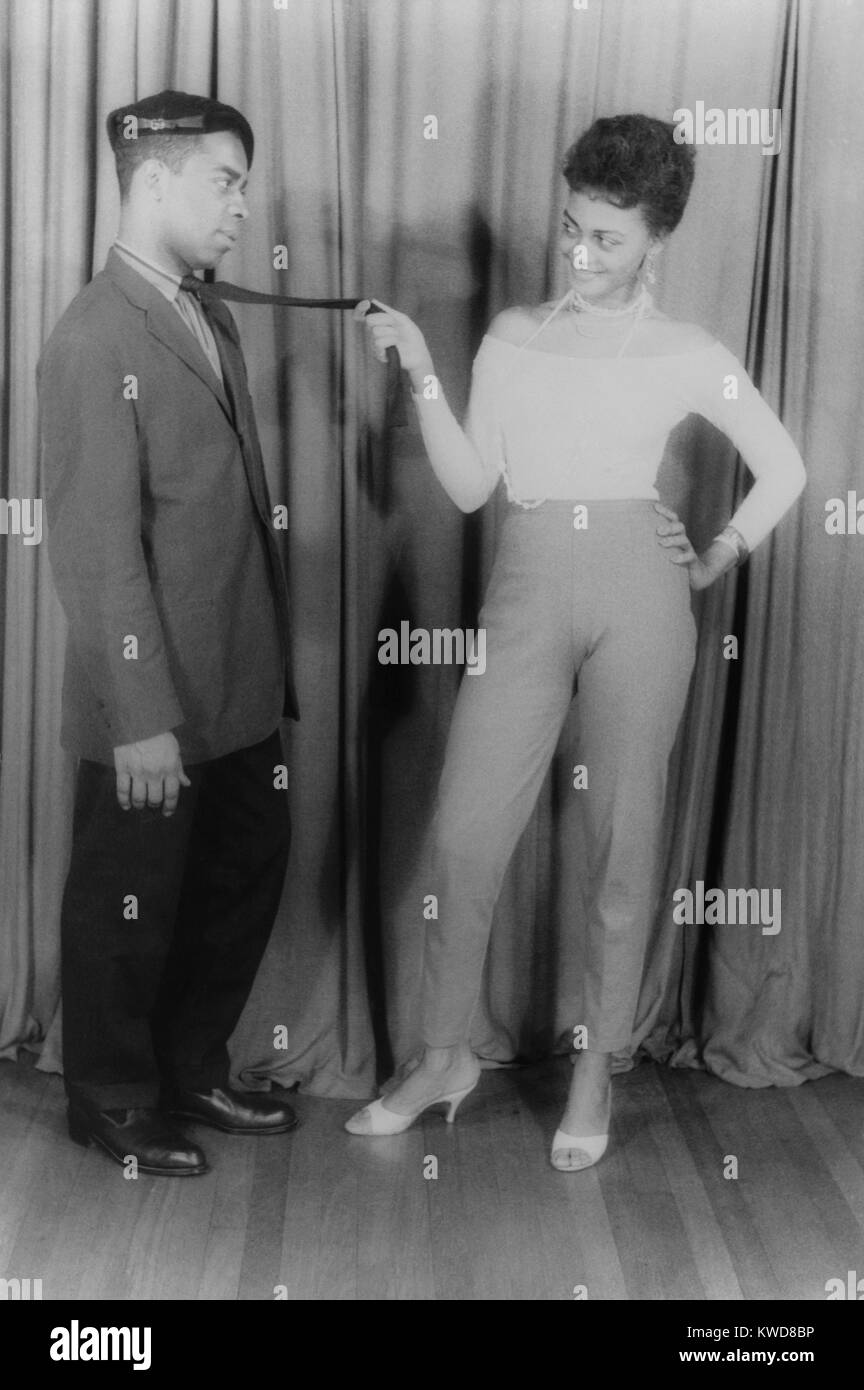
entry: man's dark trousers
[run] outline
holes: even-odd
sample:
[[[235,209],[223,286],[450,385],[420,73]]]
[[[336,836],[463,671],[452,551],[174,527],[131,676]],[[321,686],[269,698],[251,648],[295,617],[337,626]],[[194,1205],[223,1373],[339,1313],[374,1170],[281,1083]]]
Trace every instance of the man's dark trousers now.
[[[200,1090],[228,1084],[228,1040],[239,1020],[264,952],[282,892],[290,840],[287,792],[274,786],[274,768],[284,762],[279,734],[275,733],[255,746],[184,768],[193,785],[181,788],[177,812],[166,818],[158,808],[122,810],[117,802],[115,769],[95,761],[81,760],[77,779],[71,861],[62,908],[63,1049],[66,1088],[70,1095],[83,1095],[100,1109],[155,1105],[161,1083]]]

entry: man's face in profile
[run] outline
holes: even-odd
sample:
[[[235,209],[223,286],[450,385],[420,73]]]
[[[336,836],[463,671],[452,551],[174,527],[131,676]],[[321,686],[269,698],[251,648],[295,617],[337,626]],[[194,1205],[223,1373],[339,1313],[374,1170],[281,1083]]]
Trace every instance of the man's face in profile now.
[[[235,134],[227,131],[206,134],[199,138],[193,151],[177,173],[162,165],[160,212],[160,241],[172,260],[179,260],[190,270],[215,267],[236,240],[248,214],[244,193],[247,183],[247,159],[242,143]]]

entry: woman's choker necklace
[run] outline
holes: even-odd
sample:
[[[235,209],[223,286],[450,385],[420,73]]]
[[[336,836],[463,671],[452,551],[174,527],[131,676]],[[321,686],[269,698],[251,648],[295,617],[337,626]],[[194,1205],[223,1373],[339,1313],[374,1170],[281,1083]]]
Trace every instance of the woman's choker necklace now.
[[[583,312],[598,318],[613,319],[622,319],[634,313],[644,315],[654,302],[649,292],[643,283],[633,299],[627,304],[621,307],[607,308],[587,300],[574,288],[570,289],[568,308],[577,312]]]
[[[575,309],[584,308],[598,317],[604,316],[615,319],[622,319],[635,311],[635,315],[620,345],[616,356],[621,357],[639,323],[653,305],[652,297],[643,284],[634,299],[629,305],[613,310],[599,308],[584,301],[578,303],[582,298],[574,288],[569,289],[557,302],[530,336],[520,345],[520,349],[526,348],[565,307]],[[576,318],[573,325],[582,337],[602,337],[602,334],[586,334]]]

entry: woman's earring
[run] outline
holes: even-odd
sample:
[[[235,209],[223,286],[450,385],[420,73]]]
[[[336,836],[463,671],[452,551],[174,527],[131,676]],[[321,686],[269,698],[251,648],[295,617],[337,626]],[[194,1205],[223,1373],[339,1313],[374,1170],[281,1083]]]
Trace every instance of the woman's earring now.
[[[652,248],[647,254],[645,258],[645,279],[648,283],[652,284],[656,282],[656,274],[655,265],[656,259],[659,253],[657,248]]]

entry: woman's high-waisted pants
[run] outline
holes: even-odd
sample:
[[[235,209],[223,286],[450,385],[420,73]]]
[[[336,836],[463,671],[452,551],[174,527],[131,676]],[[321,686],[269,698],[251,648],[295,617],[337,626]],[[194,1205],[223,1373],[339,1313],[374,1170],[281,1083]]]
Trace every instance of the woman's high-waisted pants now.
[[[650,501],[587,501],[587,529],[575,529],[578,503],[550,501],[532,510],[509,507],[479,625],[486,630],[486,670],[463,676],[449,737],[433,827],[431,890],[438,897],[438,918],[428,922],[424,954],[422,1032],[426,1046],[446,1047],[467,1039],[480,988],[494,907],[509,860],[532,811],[557,744],[578,677],[580,741],[577,761],[587,769],[587,785],[571,794],[583,798],[588,849],[589,918],[583,1019],[587,1050],[610,1053],[629,1047],[654,899],[668,760],[685,704],[697,641],[686,568],[674,565],[655,534],[662,519]]]

